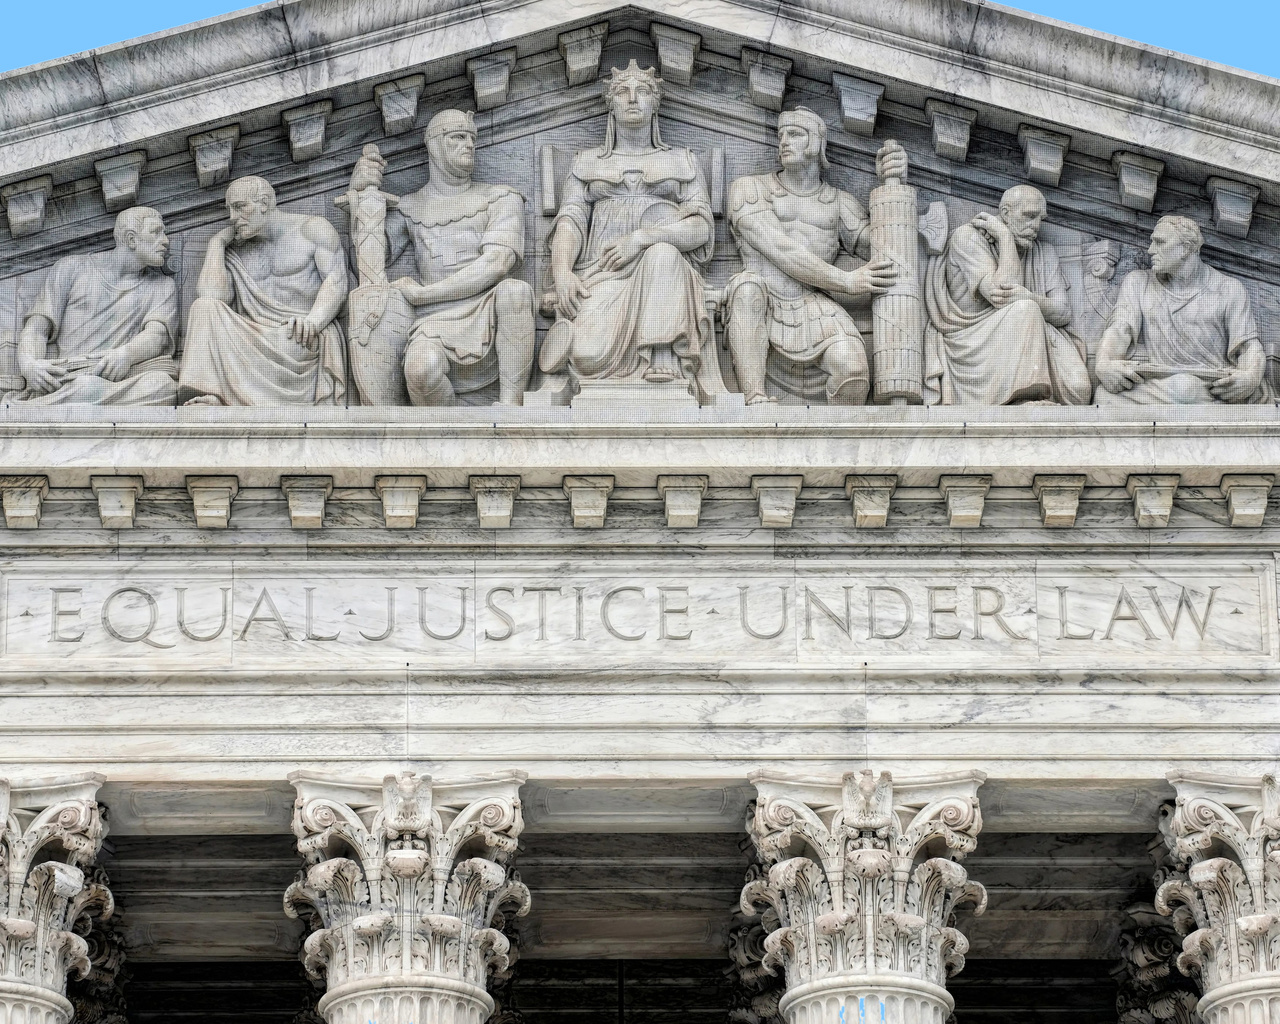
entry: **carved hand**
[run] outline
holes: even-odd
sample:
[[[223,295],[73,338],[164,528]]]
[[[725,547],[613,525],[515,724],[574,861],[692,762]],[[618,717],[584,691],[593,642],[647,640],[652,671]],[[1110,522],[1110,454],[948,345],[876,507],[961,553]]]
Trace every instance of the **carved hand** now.
[[[409,277],[403,277],[391,282],[391,286],[397,289],[409,304],[415,306],[428,304],[430,300],[425,288],[413,279]]]
[[[387,160],[379,154],[368,154],[362,156],[357,160],[349,187],[354,191],[360,191],[366,188],[381,188],[384,173],[387,166]]]
[[[317,325],[310,316],[291,318],[288,323],[290,336],[299,342],[302,346],[310,351],[316,351],[319,336],[325,325],[321,324]]]
[[[628,234],[605,247],[598,261],[600,266],[606,270],[617,270],[626,266],[639,257],[647,246],[647,240],[639,230]]]
[[[132,364],[129,354],[124,348],[117,348],[109,351],[98,361],[93,370],[93,375],[115,382],[121,381],[127,376]]]
[[[1244,401],[1256,391],[1261,381],[1261,373],[1250,367],[1239,367],[1228,371],[1210,385],[1209,389],[1215,397],[1221,401],[1231,403]]]
[[[892,177],[904,182],[909,170],[908,155],[902,146],[895,141],[891,140],[885,143],[877,153],[876,162],[877,177],[882,180]]]
[[[61,386],[66,372],[65,368],[47,360],[33,358],[20,352],[17,359],[19,373],[25,378],[27,388],[40,394],[48,394]]]
[[[1136,364],[1128,360],[1107,360],[1099,358],[1096,363],[1095,370],[1102,386],[1112,393],[1117,394],[1130,389],[1143,380],[1140,370]]]
[[[233,225],[228,225],[219,231],[211,238],[210,243],[211,247],[215,245],[225,248],[236,236],[236,227]]]
[[[847,274],[847,285],[844,289],[844,293],[851,298],[858,299],[873,297],[884,293],[896,284],[899,276],[899,269],[892,260],[883,259],[873,261]]]
[[[579,311],[581,300],[590,295],[590,290],[578,275],[572,271],[567,271],[561,276],[557,277],[555,282],[556,304],[557,311],[562,318],[573,320]]]
[[[980,288],[981,292],[994,307],[1001,308],[1013,302],[1026,299],[1037,300],[1036,296],[1023,286],[1019,284],[989,282],[989,278]]]
[[[1008,227],[998,215],[983,211],[972,217],[971,225],[996,244],[1013,241],[1012,233]]]

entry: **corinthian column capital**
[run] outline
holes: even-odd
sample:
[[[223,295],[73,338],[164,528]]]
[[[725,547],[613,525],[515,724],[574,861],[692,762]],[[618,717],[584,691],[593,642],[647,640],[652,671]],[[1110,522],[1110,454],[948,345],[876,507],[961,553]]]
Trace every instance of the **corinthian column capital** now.
[[[106,831],[95,796],[104,779],[94,773],[63,778],[25,782],[0,779],[0,871],[6,882],[4,906],[0,908],[0,1020],[68,1024],[74,1010],[65,995],[69,971],[83,978],[91,968],[86,940],[88,915],[108,917],[114,906],[107,886],[86,881],[84,869],[94,862]]]
[[[986,893],[957,862],[974,849],[982,821],[976,791],[986,777],[978,771],[899,780],[867,770],[827,781],[760,772],[749,776],[759,795],[748,816],[747,827],[768,874],[745,885],[740,902],[745,915],[767,907],[764,919],[778,924],[764,940],[764,968],[784,967],[787,989],[778,1010],[788,1024],[813,1024],[836,1019],[842,1006],[847,1020],[942,1024],[954,1006],[945,988],[946,978],[962,970],[968,942],[954,925],[953,913],[960,904],[973,903],[980,914],[986,907]]]
[[[324,976],[328,987],[317,1008],[328,1024],[412,1024],[444,1019],[459,1024],[482,1024],[495,1006],[485,988],[490,970],[506,967],[509,941],[493,923],[510,904],[521,914],[528,912],[529,892],[510,868],[523,824],[518,793],[526,775],[514,772],[448,783],[407,772],[378,781],[329,777],[298,771],[289,777],[297,792],[292,826],[307,866],[285,895],[285,912],[292,917],[312,917],[316,926],[304,945],[304,966],[313,977]]]
[[[1174,874],[1158,888],[1155,907],[1165,915],[1190,914],[1195,926],[1183,941],[1178,967],[1183,973],[1198,977],[1203,995],[1198,1008],[1205,1024],[1225,1024],[1229,1021],[1280,1020],[1280,785],[1272,775],[1248,778],[1174,772],[1168,775],[1177,792],[1176,805],[1162,817],[1161,831],[1174,860],[1186,875]]]

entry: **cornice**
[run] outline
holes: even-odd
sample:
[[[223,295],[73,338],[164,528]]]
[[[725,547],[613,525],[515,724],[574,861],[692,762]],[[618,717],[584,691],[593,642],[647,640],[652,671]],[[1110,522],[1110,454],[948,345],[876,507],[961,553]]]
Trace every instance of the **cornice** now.
[[[833,65],[886,80],[886,98],[912,100],[917,92],[978,106],[997,127],[1016,131],[1017,120],[1042,121],[1082,135],[1073,145],[1106,157],[1117,147],[1147,149],[1192,166],[1224,168],[1264,184],[1280,182],[1280,155],[1270,141],[1280,117],[1280,82],[1267,78],[976,0],[905,0],[889,5],[870,0],[803,0],[763,4],[737,0],[708,0],[693,7],[674,0],[648,0],[623,7],[608,0],[584,0],[569,7],[560,0],[364,3],[359,0],[278,0],[256,8],[0,75],[0,180],[172,135],[183,135],[226,120],[267,120],[282,106],[344,91],[362,99],[380,81],[426,66],[433,81],[459,73],[462,56],[516,43],[522,57],[554,48],[554,33],[593,20],[651,16],[702,31],[706,50],[732,50],[743,42],[796,55],[796,73],[825,78]]]

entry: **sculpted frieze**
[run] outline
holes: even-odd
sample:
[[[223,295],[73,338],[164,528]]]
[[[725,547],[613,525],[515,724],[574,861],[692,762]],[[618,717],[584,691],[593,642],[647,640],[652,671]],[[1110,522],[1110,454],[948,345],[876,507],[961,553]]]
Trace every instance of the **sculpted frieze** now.
[[[179,385],[179,399],[191,404],[239,406],[342,404],[346,386],[345,340],[337,317],[346,299],[348,276],[339,236],[326,219],[278,210],[274,188],[264,179],[250,176],[236,180],[227,189],[226,202],[230,223],[210,239],[197,285],[197,297],[188,314],[186,338]]]
[[[356,165],[347,202],[352,215],[356,259],[361,285],[349,297],[353,369],[364,404],[404,404],[393,400],[404,393],[413,405],[450,405],[499,381],[498,403],[520,406],[532,369],[535,336],[532,288],[512,275],[522,262],[525,246],[523,198],[513,187],[472,182],[477,128],[472,114],[448,109],[433,116],[425,132],[430,172],[428,184],[411,195],[396,198],[380,193],[386,162],[373,145]],[[411,247],[418,275],[386,283],[386,265]]]
[[[831,404],[862,405],[871,386],[865,343],[854,321],[834,298],[865,303],[888,290],[897,280],[900,270],[890,259],[879,259],[855,270],[844,270],[834,263],[841,250],[850,255],[870,256],[870,220],[858,199],[822,181],[821,172],[827,166],[825,122],[810,110],[799,108],[778,117],[780,171],[736,179],[729,188],[729,217],[745,268],[731,278],[725,290],[724,324],[738,379],[747,405],[778,400],[766,391],[766,377],[774,387],[805,398],[823,397]],[[908,156],[893,142],[885,144],[876,160],[881,176],[906,177]]]
[[[926,381],[931,402],[949,405],[1001,405],[1025,402],[1088,405],[1092,392],[1084,343],[1070,332],[1071,309],[1056,250],[1038,237],[1049,208],[1041,191],[1025,184],[1009,189],[1002,197],[997,215],[983,211],[954,231],[943,254],[930,262],[925,289],[930,321],[926,346]]]
[[[653,69],[642,70],[633,59],[626,69],[612,69],[603,89],[609,117],[602,146],[577,153],[562,191],[550,239],[550,270],[554,290],[555,322],[544,338],[539,365],[545,374],[571,373],[577,381],[603,381],[637,385],[683,383],[709,402],[723,392],[700,269],[711,260],[716,236],[709,192],[698,157],[692,150],[663,143],[657,115],[664,85]]]
[[[783,73],[767,107],[777,111],[776,136],[759,119],[761,60],[710,73],[694,46],[682,62],[657,52],[681,33],[665,27],[631,53],[602,25],[592,27],[590,55],[565,78],[548,72],[546,97],[531,105],[521,69],[502,56],[503,98],[479,117],[433,100],[420,73],[380,83],[367,116],[319,97],[320,147],[298,147],[299,107],[284,111],[275,158],[236,157],[252,174],[226,187],[226,219],[209,234],[208,210],[155,189],[156,160],[140,165],[127,190],[155,204],[121,212],[111,251],[80,250],[0,283],[0,381],[10,404],[300,407],[506,405],[654,403],[672,411],[694,405],[1085,405],[1263,403],[1276,399],[1266,346],[1280,295],[1261,264],[1253,282],[1239,276],[1249,254],[1229,248],[1250,228],[1243,212],[1226,218],[1223,196],[1251,195],[1249,186],[1214,177],[1202,209],[1159,221],[1144,258],[1129,209],[1115,208],[1113,233],[1059,188],[1078,189],[1061,168],[1067,136],[1023,125],[999,174],[970,158],[941,173],[936,152],[880,101],[883,86],[838,72],[825,84]],[[212,191],[247,141],[230,124],[191,139],[195,186]],[[567,92],[598,78],[605,103],[596,117]],[[312,189],[298,187],[299,165],[326,161]],[[222,171],[212,174],[200,156],[217,135]],[[1048,169],[1029,144],[1057,144],[1058,166]],[[1212,267],[1200,258],[1201,226],[1214,227]],[[876,102],[853,117],[852,82]],[[473,60],[475,95],[497,96],[486,84]],[[423,144],[398,139],[417,122]],[[645,62],[660,63],[670,86]]]
[[[1276,401],[1275,387],[1265,379],[1266,357],[1248,294],[1242,283],[1206,265],[1200,256],[1204,236],[1195,221],[1181,216],[1166,216],[1157,223],[1150,243],[1151,270],[1135,270],[1125,278],[1098,350],[1097,373],[1100,380],[1099,404],[1145,404],[1259,403]]]
[[[26,313],[18,343],[17,366],[26,383],[26,388],[9,399],[43,405],[82,403],[102,405],[174,405],[177,393],[177,366],[173,358],[180,317],[175,281],[160,272],[170,245],[161,216],[155,209],[136,207],[122,211],[115,220],[115,247],[111,252],[64,257],[52,267],[35,302]],[[50,358],[49,345],[56,345],[57,354]]]

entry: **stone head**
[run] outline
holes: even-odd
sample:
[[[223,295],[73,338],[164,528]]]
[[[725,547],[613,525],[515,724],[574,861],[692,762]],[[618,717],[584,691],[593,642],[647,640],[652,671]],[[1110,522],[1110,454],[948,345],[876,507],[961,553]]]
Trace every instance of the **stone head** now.
[[[237,240],[243,241],[254,237],[261,233],[276,207],[276,198],[273,187],[264,179],[254,176],[246,176],[233,181],[228,187],[225,200]]]
[[[155,209],[144,207],[132,207],[117,214],[114,230],[114,238],[117,249],[130,251],[142,267],[161,268],[169,250],[169,244],[161,214]]]
[[[637,126],[652,123],[660,104],[663,83],[653,68],[641,69],[633,58],[626,69],[613,68],[603,84],[603,94],[613,122],[629,126]]]
[[[1170,215],[1161,218],[1154,229],[1148,251],[1152,261],[1152,269],[1158,276],[1166,277],[1175,273],[1190,259],[1197,257],[1203,244],[1203,236],[1196,222],[1184,216]]]
[[[472,113],[453,109],[445,109],[433,116],[425,131],[424,139],[432,166],[438,168],[455,177],[469,177],[474,168],[477,131]]]
[[[1041,227],[1047,215],[1047,203],[1042,193],[1031,185],[1020,185],[1009,189],[1002,196],[999,209],[1001,219],[1009,228],[1019,249],[1026,250],[1036,241]]]
[[[779,159],[784,168],[801,167],[816,162],[822,169],[830,166],[826,154],[827,130],[825,122],[817,114],[805,107],[798,107],[793,110],[780,113],[778,120]]]

